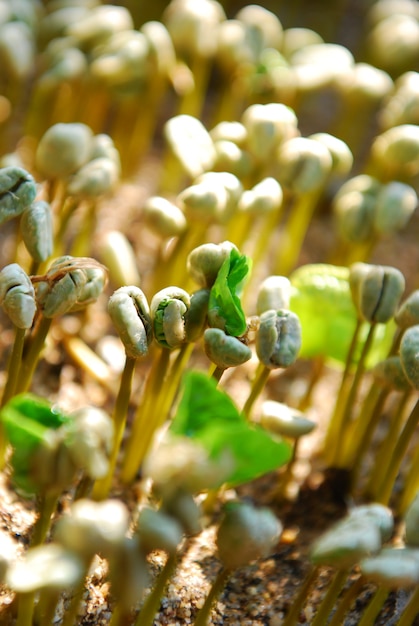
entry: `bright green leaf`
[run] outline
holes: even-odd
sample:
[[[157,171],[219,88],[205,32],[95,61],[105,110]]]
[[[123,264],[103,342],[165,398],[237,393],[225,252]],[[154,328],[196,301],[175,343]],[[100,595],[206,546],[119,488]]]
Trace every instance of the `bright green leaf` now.
[[[303,358],[311,358],[315,356],[323,356],[344,364],[357,321],[357,314],[352,299],[349,284],[349,268],[325,264],[310,264],[299,268],[291,274],[290,279],[292,286],[290,305],[290,309],[298,315],[302,329],[302,344],[299,356]],[[373,346],[369,354],[368,367],[372,366],[386,356],[391,343],[395,324],[391,323],[378,325]],[[365,323],[361,333],[361,340],[366,337],[369,325]]]
[[[251,259],[239,253],[237,249],[233,248],[228,257],[224,260],[210,293],[208,312],[208,318],[211,326],[220,328],[228,334],[236,337],[242,335],[246,330],[246,318],[242,308],[239,295],[245,279],[250,271],[251,267]]]
[[[13,449],[11,464],[13,471],[13,480],[17,487],[26,493],[34,493],[34,488],[31,478],[31,469],[32,457],[35,450],[42,442],[46,432],[50,429],[57,429],[70,419],[43,399],[29,393],[16,396],[7,403],[0,411],[0,419],[4,425],[7,438]]]
[[[190,371],[185,376],[183,393],[178,410],[170,429],[174,434],[188,436],[204,446],[210,458],[215,459],[220,458],[227,449],[233,455],[235,466],[227,480],[228,484],[237,485],[251,480],[281,466],[289,460],[291,454],[289,445],[283,441],[272,438],[266,431],[255,425],[251,425],[241,413],[227,394],[216,387],[216,382],[203,373]]]

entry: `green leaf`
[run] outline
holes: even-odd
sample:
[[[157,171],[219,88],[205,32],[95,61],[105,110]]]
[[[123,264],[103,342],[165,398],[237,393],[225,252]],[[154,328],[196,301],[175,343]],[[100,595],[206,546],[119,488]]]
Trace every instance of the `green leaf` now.
[[[341,363],[345,362],[357,321],[357,314],[355,306],[352,300],[349,283],[349,268],[325,264],[309,264],[299,268],[291,274],[290,279],[292,286],[290,305],[290,309],[298,315],[302,329],[302,346],[299,354],[300,358],[311,358],[317,356],[322,356]],[[386,356],[390,347],[394,330],[394,322],[386,324],[378,324],[375,337],[367,362],[368,367],[371,367]],[[364,324],[360,334],[361,340],[365,338],[370,325]]]
[[[217,277],[211,289],[209,300],[208,317],[211,326],[220,328],[228,334],[236,337],[242,335],[246,330],[246,318],[242,308],[239,295],[245,279],[250,271],[252,262],[250,258],[240,254],[237,249],[233,248],[228,256],[224,261],[217,275]]]
[[[0,411],[0,419],[4,425],[7,438],[13,449],[11,464],[13,472],[13,481],[17,487],[26,493],[35,493],[35,488],[31,479],[31,467],[33,454],[37,447],[41,445],[46,432],[50,429],[57,429],[71,419],[43,399],[29,393],[15,396]]]
[[[203,373],[191,371],[185,374],[183,392],[177,413],[170,428],[174,434],[188,436],[204,446],[210,458],[215,459],[220,458],[228,449],[235,460],[234,468],[226,480],[228,484],[237,485],[254,479],[285,464],[291,456],[291,449],[288,443],[274,438],[259,426],[250,424],[225,392],[217,388],[216,382]]]

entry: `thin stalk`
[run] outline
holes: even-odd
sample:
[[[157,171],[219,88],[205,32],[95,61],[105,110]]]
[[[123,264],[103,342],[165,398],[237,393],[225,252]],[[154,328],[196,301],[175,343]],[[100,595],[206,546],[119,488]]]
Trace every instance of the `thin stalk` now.
[[[330,463],[333,459],[333,455],[334,443],[340,432],[342,427],[344,400],[348,392],[349,384],[349,375],[354,358],[355,351],[357,346],[362,325],[362,321],[358,319],[352,336],[345,362],[345,367],[341,379],[339,388],[334,406],[334,410],[330,420],[324,443],[324,453],[326,457],[330,457]]]
[[[321,188],[312,192],[301,194],[296,200],[291,210],[290,216],[286,225],[282,244],[278,249],[279,255],[275,264],[275,273],[287,276],[295,266],[298,260],[306,233],[322,192],[323,188]]]
[[[384,479],[377,493],[376,501],[383,504],[388,504],[397,475],[407,449],[418,423],[419,419],[419,401],[417,401],[405,424],[403,429],[398,439],[386,471]]]
[[[109,468],[106,476],[95,483],[92,496],[96,500],[103,500],[107,498],[110,490],[116,466],[122,440],[125,429],[132,387],[132,381],[136,363],[136,359],[127,355],[123,372],[121,378],[119,391],[116,400],[112,417],[114,426],[114,434],[111,454],[109,461]]]
[[[165,387],[165,394],[159,394],[158,400],[159,402],[157,413],[158,417],[158,428],[165,422],[169,415],[176,398],[179,388],[181,377],[189,360],[194,347],[194,343],[186,343],[181,347],[175,360],[169,371],[166,379],[164,383]]]
[[[175,571],[177,564],[177,557],[176,553],[172,555],[169,555],[165,565],[158,577],[150,593],[147,597],[135,621],[134,626],[153,626],[154,618],[159,608],[165,587]]]
[[[344,619],[345,615],[348,611],[353,603],[359,595],[362,588],[366,581],[361,575],[349,588],[344,594],[328,626],[342,626],[344,623]]]
[[[311,366],[312,366],[309,379],[307,385],[306,389],[304,394],[299,401],[297,409],[302,412],[306,411],[310,407],[312,403],[312,398],[313,392],[317,383],[321,378],[324,372],[325,364],[325,359],[322,355],[313,359]]]
[[[111,619],[108,626],[125,626],[130,623],[130,619],[129,619],[131,612],[123,608],[118,605],[116,605],[113,610]]]
[[[261,362],[259,362],[252,384],[251,388],[250,393],[243,407],[242,412],[247,419],[249,419],[251,411],[255,402],[262,391],[267,381],[270,374],[271,370],[267,367]]]
[[[206,626],[209,622],[211,609],[215,601],[222,591],[227,581],[231,574],[231,570],[222,568],[219,572],[201,609],[199,610],[195,619],[194,626]]]
[[[316,579],[320,571],[320,567],[312,567],[305,579],[298,592],[297,596],[294,600],[291,609],[283,621],[282,626],[296,626],[299,621],[299,615],[303,606],[307,599],[309,590],[311,586]]]
[[[383,479],[382,467],[387,467],[388,461],[391,456],[400,433],[406,405],[411,395],[411,389],[403,393],[401,397],[392,417],[391,425],[375,457],[374,464],[369,477],[365,490],[365,494],[375,494],[378,487]]]
[[[53,626],[55,613],[56,612],[57,604],[60,595],[59,591],[52,592],[51,590],[47,589],[41,591],[39,599],[36,608],[36,617],[37,623],[42,624],[42,626]]]
[[[328,590],[317,609],[315,617],[312,622],[312,626],[325,626],[328,616],[331,612],[338,596],[348,576],[348,570],[341,570],[336,573],[333,579],[329,584]]]
[[[358,392],[365,369],[367,356],[372,344],[376,327],[376,323],[372,321],[367,336],[363,345],[361,353],[350,389],[345,401],[341,419],[340,428],[335,441],[335,452],[334,461],[339,468],[342,463],[342,449],[346,430],[351,418]]]
[[[160,357],[153,362],[147,381],[142,400],[135,415],[131,433],[123,459],[121,473],[121,480],[127,484],[133,481],[147,451],[156,427],[156,422],[159,416],[155,414],[154,407],[162,387],[169,366],[171,351],[165,348],[161,348]]]
[[[51,518],[56,508],[58,498],[56,494],[43,494],[39,499],[39,516],[32,533],[30,545],[32,547],[38,546],[44,542],[50,528]]]
[[[82,222],[78,230],[77,235],[71,247],[71,255],[77,257],[82,257],[89,256],[92,244],[92,240],[96,225],[97,217],[97,201],[93,200],[87,205],[85,214],[82,217]]]
[[[26,329],[15,327],[15,337],[7,368],[8,375],[1,402],[1,406],[4,406],[10,398],[11,399],[15,394],[18,381],[19,369],[22,359],[22,358]]]
[[[18,383],[16,386],[16,393],[24,392],[30,387],[31,381],[42,350],[44,346],[46,337],[50,328],[52,322],[52,318],[46,318],[41,316],[39,324],[34,333],[29,338],[29,345],[26,354],[24,354],[19,371],[18,378]]]
[[[61,626],[74,626],[76,622],[78,615],[79,609],[83,596],[85,589],[85,576],[83,576],[80,582],[76,588],[71,598],[69,607],[66,610],[62,622]],[[88,568],[86,566],[86,573]]]
[[[419,587],[416,587],[411,596],[407,604],[404,609],[400,618],[396,625],[397,626],[411,626],[418,614],[419,608]]]
[[[29,592],[27,593],[19,593],[18,598],[18,612],[15,626],[32,626],[33,624],[34,607],[35,599],[35,592]]]
[[[211,60],[200,55],[196,54],[190,61],[190,68],[192,72],[194,80],[194,84],[193,89],[189,90],[181,99],[179,103],[177,114],[178,115],[182,114],[200,118],[202,113],[203,104],[206,96],[211,67]]]
[[[380,612],[390,592],[391,591],[387,588],[380,587],[382,588],[378,588],[364,611],[361,619],[358,626],[370,626],[375,623],[376,618]]]
[[[363,404],[359,415],[347,439],[347,445],[344,451],[344,463],[346,467],[351,468],[352,474],[351,484],[356,485],[359,479],[363,458],[367,452],[369,447],[376,427],[382,415],[382,410],[386,400],[391,390],[390,388],[379,388],[381,387],[373,383]]]
[[[408,508],[413,501],[419,489],[419,446],[416,445],[412,458],[409,469],[408,469],[397,508],[398,514],[404,516]]]
[[[212,372],[211,376],[217,383],[220,382],[221,378],[223,375],[226,369],[227,368],[217,366]]]

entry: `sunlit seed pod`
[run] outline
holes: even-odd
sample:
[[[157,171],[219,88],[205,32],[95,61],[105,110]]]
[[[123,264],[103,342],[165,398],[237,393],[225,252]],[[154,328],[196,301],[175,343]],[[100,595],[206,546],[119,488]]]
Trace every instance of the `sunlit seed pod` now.
[[[148,565],[144,551],[144,547],[137,536],[126,536],[109,561],[109,581],[112,588],[112,594],[116,602],[122,611],[129,612],[142,596],[145,590],[150,584]]]
[[[214,142],[223,141],[231,142],[242,148],[246,142],[247,136],[247,131],[245,127],[241,122],[235,121],[222,121],[215,126],[214,128],[210,130],[210,135]]]
[[[94,135],[91,142],[91,151],[89,157],[89,161],[93,161],[94,159],[105,158],[109,159],[114,162],[116,166],[120,169],[120,157],[119,152],[115,146],[114,142],[110,136],[104,133],[99,133],[101,134]]]
[[[254,166],[254,160],[249,152],[240,148],[236,143],[226,140],[214,140],[214,146],[216,153],[215,160],[213,166],[214,172],[228,172],[233,174],[240,178],[245,178],[250,174]]]
[[[405,329],[411,326],[419,324],[419,290],[415,290],[402,302],[396,313],[394,317],[396,323],[400,328]]]
[[[179,492],[199,493],[206,490],[217,488],[224,484],[235,466],[235,461],[229,450],[213,459],[209,457],[208,451],[196,440],[185,436],[174,435],[168,430],[158,445],[146,456],[143,466],[143,475],[153,480],[153,489],[168,503],[175,500]]]
[[[165,238],[179,236],[187,228],[187,221],[185,216],[181,209],[175,204],[164,197],[152,196],[146,200],[142,208],[142,217],[147,227],[160,236]]]
[[[240,9],[234,18],[257,30],[261,37],[261,43],[263,48],[269,48],[280,49],[282,44],[283,32],[282,24],[274,13],[259,5],[254,4],[250,4]]]
[[[42,590],[59,591],[74,587],[81,581],[85,573],[85,568],[80,558],[74,553],[56,543],[51,543],[29,549],[22,559],[16,560],[9,570],[6,577],[6,585],[16,593],[21,594],[33,593]]]
[[[73,310],[77,310],[96,300],[104,288],[107,279],[106,268],[93,259],[81,257],[64,256],[56,258],[45,275],[37,278],[36,283],[36,299],[45,317],[54,317]]]
[[[216,221],[216,223],[226,210],[228,201],[228,196],[226,188],[222,184],[214,185],[207,182],[202,182],[192,185],[186,188],[177,196],[177,200],[182,207],[187,217],[192,220]]]
[[[135,253],[131,244],[127,237],[122,232],[116,231],[108,231],[101,239],[99,249],[100,258],[108,269],[109,273],[110,279],[117,287],[127,285],[138,285],[142,282],[137,265],[137,261]]]
[[[418,202],[418,198],[415,189],[409,185],[397,181],[393,181],[382,186],[377,196],[374,214],[374,230],[381,235],[392,234],[402,229],[407,225],[417,206]]]
[[[77,23],[86,17],[90,11],[90,7],[86,3],[84,6],[76,5],[57,6],[56,9],[52,6],[39,22],[38,27],[38,35],[40,43],[44,48],[50,42],[63,36],[68,28],[73,23]],[[75,46],[78,42],[73,38]]]
[[[246,146],[252,155],[259,161],[266,162],[271,158],[275,151],[282,143],[299,134],[297,127],[298,121],[294,111],[289,107],[280,103],[271,103],[267,104],[255,104],[250,106],[244,111],[241,121],[247,131],[247,139]]]
[[[255,31],[239,20],[235,19],[227,19],[219,25],[217,47],[216,61],[226,75],[234,75],[238,68],[251,67],[256,64],[260,53],[260,38]]]
[[[153,20],[145,23],[140,27],[140,31],[146,37],[151,57],[159,74],[168,76],[173,69],[176,63],[176,55],[171,37],[167,29],[161,21]]]
[[[273,433],[280,436],[296,439],[302,436],[309,434],[316,426],[315,422],[306,418],[302,412],[287,405],[279,402],[268,400],[263,403],[261,408],[260,421],[261,426]]]
[[[411,67],[411,64],[416,62],[419,52],[419,23],[416,17],[398,12],[390,16],[380,20],[371,30],[367,35],[365,44],[368,56],[371,60],[372,64],[395,74],[405,71]]]
[[[175,553],[182,539],[183,533],[182,527],[176,519],[169,515],[161,511],[154,510],[149,507],[143,507],[139,513],[136,531],[140,537],[141,543],[146,552],[150,552],[154,550],[163,550],[170,554]]]
[[[345,241],[352,242],[362,242],[367,241],[373,236],[373,224],[375,204],[375,199],[370,195],[361,193],[357,191],[351,191],[344,195],[341,195],[333,201],[333,211],[337,221],[337,226],[340,237]]]
[[[149,71],[148,56],[149,52],[148,43],[146,37],[140,32],[134,30],[118,32],[111,36],[103,45],[96,48],[96,53],[90,64],[89,70],[93,78],[97,80],[111,88],[116,88],[128,86],[137,81],[143,81],[147,76]]]
[[[302,27],[287,28],[283,32],[282,44],[280,49],[285,58],[290,59],[296,51],[308,45],[325,43],[320,34],[311,29]]]
[[[169,146],[174,154],[180,162],[186,172],[191,178],[195,178],[204,172],[210,170],[214,163],[216,155],[214,146],[210,135],[198,118],[183,114],[171,118],[164,124],[164,135]]]
[[[390,508],[379,503],[373,503],[356,506],[349,510],[348,519],[353,520],[359,520],[369,522],[377,527],[380,533],[383,542],[389,541],[394,531],[394,517]]]
[[[231,241],[225,241],[219,244],[209,243],[200,245],[192,250],[189,254],[187,260],[187,270],[190,276],[201,286],[207,288],[211,288],[215,281],[218,273],[225,259],[229,256],[232,249],[238,249]]]
[[[409,506],[404,518],[405,526],[405,541],[408,546],[413,547],[419,547],[419,493],[413,500]]]
[[[244,191],[240,199],[238,206],[238,210],[247,214],[261,215],[275,211],[281,207],[283,199],[283,194],[281,186],[275,178],[271,177],[267,177],[258,183],[251,189]]]
[[[393,91],[393,81],[388,73],[375,67],[367,63],[357,63],[336,76],[334,83],[337,87],[340,93],[348,103],[360,106],[366,106],[367,103],[379,103]]]
[[[256,311],[257,315],[261,315],[264,312],[271,309],[277,310],[282,309],[289,309],[291,293],[291,283],[288,277],[272,275],[263,280],[258,287],[256,306]]]
[[[215,54],[217,43],[217,26],[227,18],[221,3],[214,0],[202,0],[198,3],[193,0],[171,0],[163,14],[162,20],[169,32],[178,54],[193,58],[196,54],[207,59]]]
[[[408,391],[411,386],[406,376],[402,367],[400,357],[398,356],[391,356],[375,365],[372,371],[375,381],[387,387],[393,388],[399,391]]]
[[[419,9],[416,0],[381,0],[373,4],[369,9],[367,15],[368,22],[373,25],[377,24],[384,19],[390,17],[396,13],[398,14],[407,15],[419,19]]]
[[[122,501],[114,499],[97,502],[87,499],[79,499],[72,504],[69,512],[61,517],[56,524],[54,536],[56,541],[85,560],[89,560],[96,554],[101,554],[105,557],[112,556],[123,542],[129,527],[129,513]]]
[[[108,312],[120,338],[125,348],[127,355],[133,358],[138,358],[144,356],[147,352],[152,339],[152,324],[149,306],[145,295],[139,287],[131,286],[123,286],[114,292],[110,298],[108,304]]]
[[[379,585],[381,588],[400,589],[416,587],[419,581],[419,551],[408,548],[384,548],[378,555],[368,558],[362,560],[359,565],[361,574],[369,581]]]
[[[347,181],[339,188],[332,201],[332,208],[337,221],[337,225],[339,233],[342,239],[346,241],[359,242],[366,241],[373,235],[373,223],[376,201],[381,185],[377,179],[367,175],[360,175],[352,178]]]
[[[347,144],[343,141],[328,133],[316,133],[309,136],[308,138],[318,141],[326,147],[330,152],[332,159],[331,173],[334,175],[343,176],[349,174],[352,168],[353,162],[353,155]]]
[[[244,566],[255,560],[265,558],[274,551],[282,533],[282,524],[272,511],[265,507],[258,508],[246,503],[232,502],[225,505],[224,514],[217,532],[216,541],[218,555],[226,569],[231,570]]]
[[[66,444],[68,448],[76,466],[84,471],[93,481],[102,478],[107,474],[109,467],[109,459],[112,447],[114,432],[113,422],[110,416],[104,411],[98,408],[87,406],[70,413],[71,421],[70,425],[66,426],[68,433],[66,437]]]
[[[33,66],[33,60],[35,53],[35,43],[33,34],[29,26],[20,21],[11,21],[0,26],[0,60],[3,74],[12,81],[21,81],[28,77]]]
[[[150,304],[150,309],[155,339],[160,346],[167,348],[176,348],[186,341],[186,331],[185,329],[186,317],[185,317],[190,305],[190,296],[186,291],[180,288],[172,286],[163,289],[156,293],[153,297]]]
[[[114,160],[105,157],[101,157],[92,160],[85,164],[76,172],[71,176],[68,182],[67,191],[70,195],[79,196],[86,198],[95,198],[99,196],[110,192],[115,188],[120,176],[120,167]]]
[[[325,565],[341,569],[353,566],[362,558],[376,554],[380,549],[382,544],[381,535],[379,529],[367,519],[350,519],[347,517],[336,524],[317,539],[314,543],[311,549],[310,559],[314,565]]]
[[[26,208],[22,214],[20,222],[20,230],[24,244],[33,259],[37,262],[42,262],[47,260],[51,255],[53,251],[53,231],[52,212],[50,204],[45,201],[41,200],[31,204],[30,206]]]
[[[204,349],[207,356],[217,367],[224,368],[235,367],[244,363],[252,358],[252,353],[251,349],[237,338],[226,334],[223,330],[216,328],[210,328],[205,330],[204,335]]]
[[[389,321],[394,315],[397,309],[405,287],[405,280],[403,275],[398,269],[388,266],[374,265],[363,263],[355,263],[350,268],[349,280],[352,296],[360,318],[370,322],[385,323]]]
[[[50,127],[41,138],[36,151],[35,158],[35,164],[40,173],[48,178],[65,178],[75,172],[88,161],[91,152],[93,135],[92,131],[87,125],[80,123],[59,123]]]
[[[393,175],[414,176],[419,170],[419,127],[413,124],[405,124],[393,127],[385,131],[376,137],[371,148],[371,154],[377,165]]]
[[[342,45],[330,43],[320,43],[316,44],[307,45],[295,51],[289,59],[291,66],[295,73],[298,89],[303,92],[308,92],[321,89],[331,85],[338,75],[354,65],[354,58],[349,49]]]
[[[400,345],[400,357],[402,366],[405,374],[410,383],[415,389],[419,390],[419,325],[415,325],[408,328],[403,334]]]
[[[34,178],[24,168],[13,166],[0,168],[0,224],[20,215],[35,199],[37,191]]]
[[[36,310],[35,290],[29,277],[18,264],[14,263],[4,267],[0,272],[0,304],[15,326],[22,329],[31,327],[35,316]]]
[[[217,214],[217,217],[221,223],[227,222],[235,212],[243,191],[243,185],[237,176],[230,172],[225,171],[221,172],[208,171],[200,175],[195,182],[198,184],[207,184],[214,187],[221,186],[225,188],[227,195],[227,199],[222,212]]]
[[[51,50],[46,51],[48,63],[45,70],[38,80],[37,87],[43,91],[47,91],[55,89],[59,85],[65,82],[76,81],[80,79],[86,74],[88,66],[87,58],[82,51],[74,47],[64,47],[61,49],[57,47],[56,51],[51,44]]]
[[[190,297],[190,305],[185,317],[185,334],[187,342],[194,342],[200,338],[203,333],[207,323],[208,304],[211,290],[204,288],[192,293]]]
[[[32,452],[31,461],[31,474],[30,479],[34,487],[34,493],[41,494],[48,494],[57,496],[67,489],[74,482],[78,469],[75,464],[65,440],[66,436],[66,432],[63,425],[57,429],[47,429],[36,447]]]
[[[170,515],[177,520],[185,534],[189,536],[195,535],[202,531],[201,516],[201,512],[198,504],[192,494],[193,492],[180,487],[178,490],[167,494],[163,494],[161,510]]]
[[[419,73],[414,71],[408,71],[397,78],[394,83],[394,88],[392,92],[385,102],[379,113],[380,126],[385,130],[395,126],[407,124],[419,124]]]
[[[260,319],[260,325],[256,337],[256,352],[261,362],[269,369],[284,368],[294,364],[301,346],[301,327],[298,316],[292,312],[284,309],[279,310],[268,310],[261,314]]]
[[[125,7],[108,5],[94,7],[84,16],[76,22],[71,23],[66,30],[66,34],[75,38],[81,45],[90,47],[109,38],[113,33],[134,29],[134,24],[130,12]]]
[[[277,154],[278,181],[285,187],[297,194],[309,193],[320,188],[325,184],[332,169],[333,162],[330,150],[320,142],[315,140],[301,137],[295,137],[283,143],[279,148]]]

